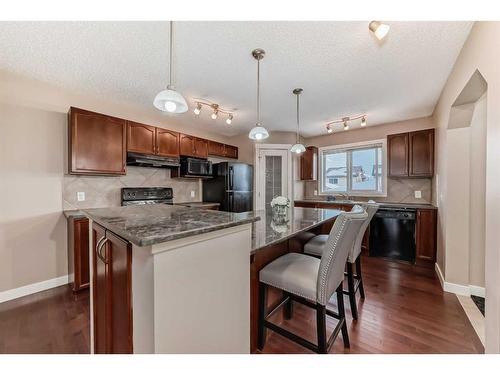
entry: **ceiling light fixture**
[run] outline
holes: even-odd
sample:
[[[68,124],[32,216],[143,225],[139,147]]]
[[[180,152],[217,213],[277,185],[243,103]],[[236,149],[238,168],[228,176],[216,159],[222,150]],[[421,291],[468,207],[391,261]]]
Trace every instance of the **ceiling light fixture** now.
[[[201,103],[197,103],[197,105],[195,109],[194,110],[195,115],[199,115],[201,113],[201,109],[202,107]]]
[[[295,96],[296,94],[297,112],[297,124],[296,143],[291,147],[290,151],[294,153],[299,154],[306,151],[306,149],[304,145],[300,143],[300,128],[299,107],[299,97],[303,90],[302,88],[297,88],[292,91]]]
[[[379,21],[371,21],[369,24],[369,30],[375,35],[378,40],[383,40],[389,32],[390,26],[386,24],[384,24]]]
[[[262,140],[268,138],[269,134],[267,130],[261,125],[260,108],[260,61],[265,57],[265,51],[261,49],[256,49],[251,52],[253,56],[257,61],[257,122],[254,128],[251,129],[248,135],[250,139],[255,140]]]
[[[219,114],[223,114],[228,116],[225,122],[229,125],[231,124],[234,117],[234,110],[227,110],[222,108],[217,104],[205,99],[193,99],[196,104],[196,108],[194,110],[195,115],[199,115],[203,106],[209,107],[212,111],[211,117],[214,121],[217,119]]]
[[[155,107],[161,111],[164,111],[172,113],[183,113],[188,110],[188,106],[183,96],[178,92],[174,89],[172,75],[172,61],[173,39],[173,21],[170,21],[170,40],[169,73],[169,83],[166,90],[159,92],[154,99],[153,103]]]
[[[326,125],[326,129],[329,134],[333,133],[333,126],[331,125],[343,123],[343,129],[345,130],[349,130],[350,126],[349,125],[350,122],[361,119],[361,127],[365,127],[367,124],[367,119],[366,121],[367,115],[365,114],[360,114],[362,115],[350,116],[346,116],[336,120],[328,122]]]

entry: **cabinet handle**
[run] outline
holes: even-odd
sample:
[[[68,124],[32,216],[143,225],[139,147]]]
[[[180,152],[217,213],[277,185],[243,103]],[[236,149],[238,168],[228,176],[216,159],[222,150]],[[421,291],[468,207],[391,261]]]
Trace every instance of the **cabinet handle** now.
[[[101,251],[103,247],[106,243],[108,240],[108,238],[104,237],[99,242],[99,243],[97,247],[97,251],[96,252],[98,257],[106,264],[108,263],[107,259],[102,255]]]

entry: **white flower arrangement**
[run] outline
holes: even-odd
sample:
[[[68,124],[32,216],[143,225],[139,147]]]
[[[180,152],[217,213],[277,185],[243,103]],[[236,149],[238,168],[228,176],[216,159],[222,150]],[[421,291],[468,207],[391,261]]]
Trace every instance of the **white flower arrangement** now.
[[[270,203],[271,207],[279,206],[283,206],[290,207],[290,200],[287,198],[283,196],[275,196]]]

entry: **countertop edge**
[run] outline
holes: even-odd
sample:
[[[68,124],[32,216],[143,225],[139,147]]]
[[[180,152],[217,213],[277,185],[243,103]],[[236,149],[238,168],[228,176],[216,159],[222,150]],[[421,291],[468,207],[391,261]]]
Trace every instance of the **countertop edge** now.
[[[403,207],[414,208],[433,209],[437,210],[439,208],[433,204],[427,203],[411,203],[389,202],[377,202],[381,207],[385,206],[387,207],[391,206],[392,207]],[[332,201],[319,200],[311,199],[295,199],[294,202],[305,203],[311,203],[334,204],[359,204],[368,203],[365,201],[353,201],[349,202],[344,200]]]

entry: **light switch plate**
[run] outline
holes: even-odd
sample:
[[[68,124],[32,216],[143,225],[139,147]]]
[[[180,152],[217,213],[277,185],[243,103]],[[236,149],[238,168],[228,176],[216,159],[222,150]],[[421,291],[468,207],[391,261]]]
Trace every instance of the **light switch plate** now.
[[[314,194],[315,196],[319,194],[318,193],[317,190],[314,190]]]
[[[77,201],[85,201],[85,192],[77,192]]]
[[[191,198],[194,198],[195,196],[195,191],[191,191]]]
[[[420,190],[416,190],[415,192],[414,190],[414,194],[415,198],[419,199],[422,198],[422,195]]]

